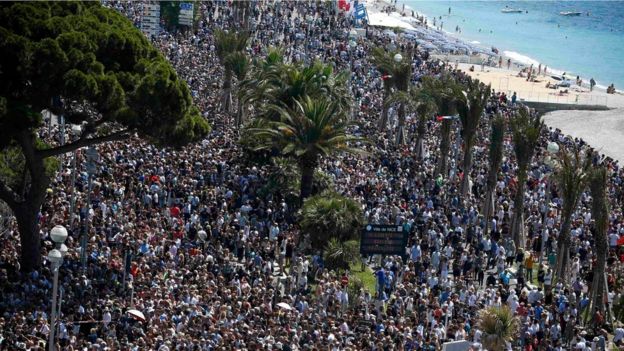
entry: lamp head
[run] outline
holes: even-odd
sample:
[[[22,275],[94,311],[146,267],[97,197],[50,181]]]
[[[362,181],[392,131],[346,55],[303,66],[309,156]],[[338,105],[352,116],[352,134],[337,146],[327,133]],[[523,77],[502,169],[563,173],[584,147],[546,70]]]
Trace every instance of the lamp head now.
[[[80,125],[72,125],[71,129],[73,134],[78,136],[81,135],[82,131],[82,126]]]
[[[64,243],[67,238],[68,234],[66,228],[60,225],[57,225],[51,230],[50,235],[51,238],[55,243],[60,244]]]
[[[57,264],[61,262],[62,260],[62,252],[57,249],[53,249],[48,253],[47,257],[50,262],[54,264]]]
[[[547,146],[547,151],[551,154],[556,154],[559,150],[560,149],[558,144],[555,142],[549,142]]]

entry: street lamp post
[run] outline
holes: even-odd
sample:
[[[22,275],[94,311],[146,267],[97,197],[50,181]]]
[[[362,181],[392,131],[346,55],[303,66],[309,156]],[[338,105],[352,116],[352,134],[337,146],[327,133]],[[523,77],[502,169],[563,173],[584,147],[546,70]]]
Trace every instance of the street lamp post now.
[[[457,172],[457,163],[458,165],[457,158],[459,153],[460,143],[460,128],[461,124],[459,115],[452,115],[450,116],[444,116],[438,117],[444,120],[451,120],[456,122],[456,141],[454,146],[453,155],[453,162],[454,160],[453,166],[451,180],[454,180]]]
[[[86,264],[87,260],[86,256],[88,240],[89,219],[90,215],[90,208],[92,184],[92,180],[93,176],[96,172],[96,165],[95,163],[98,157],[97,151],[94,146],[90,146],[87,150],[86,155],[87,165],[86,163],[88,181],[87,194],[86,198],[86,202],[84,206],[85,212],[85,217],[84,222],[82,227],[81,240],[81,263],[83,271],[86,270]]]
[[[559,151],[559,145],[555,142],[549,142],[546,149],[547,153],[545,160],[546,165],[550,167],[551,169],[554,168],[556,162],[554,158]],[[544,227],[546,223],[546,218],[550,208],[551,186],[552,180],[549,176],[546,183],[546,192],[545,197],[546,205],[545,203],[546,208],[542,220]],[[540,266],[543,261],[545,244],[544,236],[543,232],[542,232],[539,262]],[[548,230],[545,227],[544,230]]]
[[[457,170],[459,161],[458,159],[461,140],[460,129],[461,123],[459,117],[460,116],[455,116],[454,120],[456,123],[456,140],[454,150],[454,154],[453,158],[454,162],[453,181],[457,175]],[[464,177],[468,175],[464,174]]]
[[[62,113],[58,117],[58,122],[60,126],[60,130],[59,137],[60,144],[62,147],[65,143],[65,119]],[[59,158],[60,158],[59,167],[59,171],[62,171],[63,168],[64,156],[62,153]]]
[[[77,155],[77,150],[73,150],[72,169],[72,174],[71,181],[72,195],[70,205],[70,219],[69,226],[70,224],[70,229],[73,228],[73,223],[75,215],[76,191],[75,182],[76,184],[76,177],[77,169],[76,171]],[[72,128],[72,133],[75,138],[79,137],[82,131],[82,127],[79,125],[73,125]]]
[[[311,28],[314,20],[313,16],[308,14],[305,18],[307,23],[305,43],[305,49],[304,47],[306,62],[310,63],[313,61],[308,57],[311,51],[309,49],[310,44],[311,46],[310,38],[311,32]]]
[[[357,43],[354,38],[351,38],[348,44],[348,48],[350,52],[350,68],[353,75],[354,69],[355,69],[354,64],[356,57]],[[356,114],[355,103],[356,103],[358,103],[354,101],[354,103],[350,107],[350,113],[351,119],[355,120]],[[351,79],[348,80],[348,86],[350,92],[352,87],[351,84]]]
[[[60,225],[56,225],[50,232],[50,236],[56,247],[50,251],[47,256],[52,265],[53,273],[53,290],[51,314],[49,341],[48,343],[50,351],[55,351],[55,338],[57,310],[56,308],[58,291],[58,278],[59,270],[62,264],[64,255],[67,251],[67,247],[63,244],[68,236],[66,228]]]

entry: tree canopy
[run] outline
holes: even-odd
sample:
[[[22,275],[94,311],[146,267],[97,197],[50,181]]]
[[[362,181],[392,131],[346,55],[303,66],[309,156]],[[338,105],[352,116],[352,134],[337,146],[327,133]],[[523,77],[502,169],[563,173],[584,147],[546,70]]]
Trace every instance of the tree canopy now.
[[[323,64],[317,61],[308,66],[304,66],[296,64],[283,64],[281,53],[277,50],[271,50],[264,60],[256,63],[254,71],[243,84],[244,86],[241,96],[245,102],[252,104],[258,113],[259,117],[268,120],[278,120],[279,116],[275,111],[274,106],[296,108],[296,101],[306,97],[314,99],[327,98],[335,103],[341,113],[348,111],[351,105],[351,98],[348,88],[348,80],[349,76],[347,72],[334,73],[332,66]]]
[[[160,144],[177,146],[207,134],[209,127],[193,104],[188,87],[165,59],[131,23],[121,15],[96,3],[65,2],[4,3],[0,9],[0,49],[3,53],[0,59],[0,97],[3,107],[0,111],[0,132],[2,146],[7,147],[16,131],[31,130],[41,124],[41,111],[50,108],[52,99],[63,101],[62,109],[55,112],[64,114],[67,121],[74,123],[85,122],[87,127],[83,139],[95,134],[105,124],[120,131],[137,132],[142,136]],[[57,152],[49,150],[43,155],[52,156]]]
[[[334,238],[341,242],[358,239],[359,231],[364,227],[364,218],[361,206],[356,201],[332,192],[325,192],[325,193],[313,196],[305,200],[304,204],[301,210],[301,219],[300,223],[303,233],[309,235],[313,248],[320,249],[325,247],[330,239]]]
[[[36,269],[41,260],[36,214],[44,200],[46,187],[49,183],[51,157],[63,154],[95,143],[123,139],[135,134],[159,145],[180,146],[203,137],[209,132],[209,125],[194,105],[186,82],[179,78],[173,68],[132,23],[120,14],[95,2],[35,2],[7,3],[0,4],[0,115],[0,154],[12,156],[2,165],[21,164],[24,172],[18,172],[26,181],[15,183],[7,172],[0,174],[0,199],[6,202],[13,211],[19,224],[22,249],[22,270]],[[37,130],[42,124],[42,113],[45,109],[62,116],[70,123],[83,125],[80,138],[64,145],[48,145],[39,140]]]
[[[301,199],[310,195],[312,191],[314,171],[321,156],[329,156],[338,152],[363,153],[360,149],[350,146],[350,143],[357,142],[362,140],[349,134],[347,130],[348,125],[345,121],[344,112],[340,108],[339,104],[326,98],[319,98],[315,100],[307,96],[300,101],[296,100],[294,108],[281,108],[273,105],[274,110],[280,117],[280,121],[270,121],[267,126],[250,130],[257,142],[256,150],[278,150],[283,156],[292,157],[298,160],[302,172],[301,187]]]

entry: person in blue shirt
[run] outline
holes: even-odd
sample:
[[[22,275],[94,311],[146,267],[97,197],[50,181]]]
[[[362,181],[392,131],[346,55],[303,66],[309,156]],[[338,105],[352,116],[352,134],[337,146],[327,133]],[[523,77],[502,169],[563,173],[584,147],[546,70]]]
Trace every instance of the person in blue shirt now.
[[[536,320],[541,321],[543,309],[540,302],[538,302],[536,307],[534,308],[535,318]]]
[[[376,273],[377,281],[377,292],[380,296],[385,286],[386,280],[386,275],[384,270],[382,266]]]
[[[440,304],[442,304],[446,302],[449,299],[450,295],[450,289],[448,286],[440,295]]]
[[[375,329],[377,334],[381,334],[385,331],[385,327],[383,323],[383,322],[380,321],[380,322],[376,327]]]

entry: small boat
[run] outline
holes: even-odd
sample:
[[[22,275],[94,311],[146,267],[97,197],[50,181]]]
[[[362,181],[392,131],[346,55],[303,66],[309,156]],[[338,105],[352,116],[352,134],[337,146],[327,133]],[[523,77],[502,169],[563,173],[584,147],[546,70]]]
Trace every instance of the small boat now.
[[[524,11],[520,9],[506,8],[505,8],[500,11],[503,13],[523,13]]]
[[[561,14],[559,15],[566,16],[579,16],[583,13],[575,11],[574,11],[564,11],[559,13]]]

